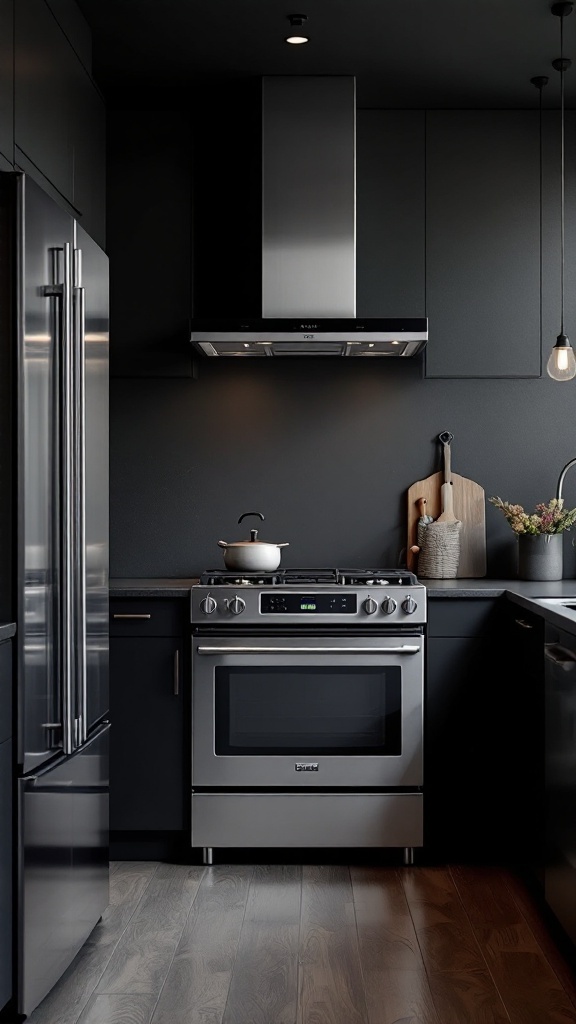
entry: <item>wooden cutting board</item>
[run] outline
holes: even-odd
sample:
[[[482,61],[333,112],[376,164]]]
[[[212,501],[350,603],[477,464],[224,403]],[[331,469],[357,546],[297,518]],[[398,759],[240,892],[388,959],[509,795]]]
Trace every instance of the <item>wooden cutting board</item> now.
[[[485,492],[483,488],[473,481],[451,472],[453,487],[453,504],[454,514],[462,523],[460,534],[460,555],[457,574],[457,578],[477,578],[486,576]],[[411,485],[407,492],[408,520],[407,568],[417,574],[418,555],[410,551],[410,547],[417,544],[417,529],[419,517],[418,498],[426,499],[426,514],[432,516],[435,521],[441,513],[441,487],[444,481],[444,475],[441,470],[430,476]]]

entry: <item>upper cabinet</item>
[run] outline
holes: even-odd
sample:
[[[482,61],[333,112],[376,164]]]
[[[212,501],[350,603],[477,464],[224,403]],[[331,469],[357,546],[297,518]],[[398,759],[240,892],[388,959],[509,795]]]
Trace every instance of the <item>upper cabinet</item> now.
[[[190,116],[183,110],[129,110],[111,110],[109,117],[108,144],[109,165],[108,184],[110,278],[110,313],[115,326],[110,368],[111,376],[148,377],[192,377],[192,351],[190,343],[190,323],[192,300],[192,248],[191,223],[192,173]]]
[[[13,161],[13,76],[14,72],[13,35],[13,0],[0,0],[0,155],[11,165]],[[3,161],[0,169],[8,169]]]
[[[361,317],[419,317],[425,315],[425,116],[423,111],[359,110],[357,116],[357,314]]]
[[[464,111],[428,111],[426,119],[426,278],[429,339],[425,357],[426,377],[539,377],[541,373],[541,281],[539,117],[537,111]]]
[[[36,177],[41,184],[48,183],[67,201],[87,232],[103,247],[105,242],[105,107],[86,67],[86,33],[78,34],[78,45],[75,49],[77,35],[70,36],[81,21],[66,16],[64,28],[57,19],[56,14],[70,14],[70,5],[50,5],[44,0],[18,0],[14,7],[14,122],[15,164]]]

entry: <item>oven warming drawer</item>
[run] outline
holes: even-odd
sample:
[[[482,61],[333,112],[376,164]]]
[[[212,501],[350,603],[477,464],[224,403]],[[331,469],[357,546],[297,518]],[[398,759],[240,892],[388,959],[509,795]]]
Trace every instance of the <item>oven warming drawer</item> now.
[[[266,848],[270,847],[317,848],[392,847],[421,847],[423,843],[423,793],[308,793],[300,791],[276,793],[192,793],[192,847]]]

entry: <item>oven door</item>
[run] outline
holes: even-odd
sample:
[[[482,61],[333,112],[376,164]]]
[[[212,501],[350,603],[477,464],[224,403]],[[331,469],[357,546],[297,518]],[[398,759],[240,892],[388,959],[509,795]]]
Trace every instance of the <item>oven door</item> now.
[[[289,636],[193,637],[193,722],[192,787],[316,787],[417,787],[422,785],[423,701],[423,636],[320,637]]]

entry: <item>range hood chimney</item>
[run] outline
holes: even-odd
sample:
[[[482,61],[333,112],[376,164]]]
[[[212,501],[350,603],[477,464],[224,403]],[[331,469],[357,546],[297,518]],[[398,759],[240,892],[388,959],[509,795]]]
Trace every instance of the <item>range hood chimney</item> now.
[[[413,356],[424,348],[428,335],[427,318],[356,318],[356,124],[355,77],[345,76],[269,76],[262,78],[262,318],[252,319],[195,319],[192,325],[192,344],[207,356]]]

